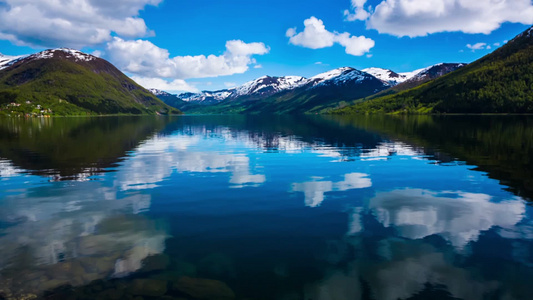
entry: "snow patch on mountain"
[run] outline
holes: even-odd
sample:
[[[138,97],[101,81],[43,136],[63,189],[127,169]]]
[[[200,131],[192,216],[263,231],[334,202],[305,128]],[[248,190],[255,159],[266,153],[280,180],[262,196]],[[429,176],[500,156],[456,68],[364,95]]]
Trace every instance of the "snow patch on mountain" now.
[[[345,84],[349,82],[354,83],[359,83],[365,80],[370,80],[375,77],[369,74],[350,67],[344,67],[336,69],[323,73],[319,74],[310,78],[309,80],[312,84],[312,88],[319,86],[326,85],[340,85]]]
[[[371,68],[363,69],[362,71],[372,75],[377,78],[391,85],[396,85],[405,81],[416,74],[416,73],[410,74],[412,73],[400,73],[400,74],[388,69],[385,69],[373,67]]]
[[[26,56],[9,56],[1,54],[0,55],[0,70],[4,69],[10,66],[23,58],[28,57]]]
[[[51,49],[40,52],[29,56],[28,58],[33,59],[47,59],[52,58],[54,57],[56,53],[60,52],[64,54],[68,58],[72,58],[76,61],[91,61],[96,59],[98,58],[92,55],[88,54],[87,54],[77,50],[68,48],[58,48],[56,49]]]
[[[315,85],[320,83],[334,78],[339,76],[348,71],[354,70],[356,70],[350,67],[341,67],[343,68],[339,68],[322,73],[321,73],[310,78],[309,81],[313,82],[316,84]]]
[[[153,95],[158,96],[166,96],[173,95],[169,93],[158,89],[151,88],[147,90],[150,91]]]
[[[227,89],[229,90],[211,91],[203,91],[199,93],[192,93],[188,92],[186,93],[182,93],[177,95],[181,100],[189,102],[202,102],[206,101],[213,102],[219,102],[228,98],[234,91],[234,89]]]

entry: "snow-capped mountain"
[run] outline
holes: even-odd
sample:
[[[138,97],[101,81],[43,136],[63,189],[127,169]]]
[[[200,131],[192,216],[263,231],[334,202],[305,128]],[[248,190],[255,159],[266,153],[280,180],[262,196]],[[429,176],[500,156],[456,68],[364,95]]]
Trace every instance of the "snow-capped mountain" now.
[[[1,54],[0,55],[0,70],[1,70],[8,67],[14,63],[22,58],[27,57],[25,56],[9,56]]]
[[[413,72],[407,73],[397,73],[391,70],[387,69],[373,67],[371,68],[363,69],[362,71],[372,75],[377,78],[394,86],[407,80],[411,77],[415,75],[411,73],[417,73],[422,70],[417,70]]]
[[[359,83],[365,80],[371,80],[376,78],[372,75],[367,73],[350,67],[344,67],[336,69],[330,71],[319,74],[312,77],[308,80],[308,84],[312,84],[312,87],[328,85],[341,85],[349,83]]]
[[[98,59],[96,56],[90,55],[74,49],[66,48],[57,48],[55,49],[51,49],[47,50],[28,56],[27,59],[45,59],[57,57],[59,56],[64,58],[71,59],[78,62],[83,61],[90,61]]]
[[[437,78],[451,72],[456,70],[466,65],[465,63],[440,63],[423,69],[417,70],[415,74],[405,81],[412,82],[417,82],[426,81]]]
[[[192,92],[183,93],[176,95],[182,100],[188,102],[193,102],[203,104],[210,104],[217,103],[226,99],[236,90],[234,89],[226,89],[228,90],[210,91],[203,91],[199,93],[190,93]]]
[[[158,96],[169,96],[173,95],[169,93],[158,89],[151,88],[147,90],[150,91],[153,95]]]
[[[216,91],[204,91],[200,93],[184,93],[172,96],[187,103],[179,102],[179,108],[185,110],[200,106],[210,106],[223,102],[228,102],[223,107],[245,107],[252,112],[256,109],[265,110],[267,106],[271,107],[270,111],[281,112],[286,112],[305,107],[308,111],[343,101],[349,101],[369,96],[400,84],[413,86],[448,73],[464,65],[465,64],[438,64],[426,68],[404,73],[397,73],[391,70],[376,68],[369,68],[361,71],[350,67],[337,68],[308,78],[297,76],[286,76],[280,77],[264,76],[248,82],[235,88]],[[159,95],[160,91],[151,90],[154,94],[165,101],[168,95]],[[172,103],[177,101],[173,98]]]
[[[23,60],[27,62],[28,61],[40,59],[47,59],[56,57],[60,57],[64,58],[71,59],[77,62],[84,61],[86,62],[98,59],[94,56],[89,54],[84,53],[80,51],[68,48],[57,48],[55,49],[50,49],[37,53],[31,55],[11,56],[0,54],[0,70],[4,69],[18,62]]]
[[[307,78],[296,76],[288,76],[278,77],[264,76],[245,83],[239,87],[216,91],[203,91],[199,93],[183,93],[176,95],[181,99],[188,102],[194,102],[204,104],[213,104],[228,99],[233,99],[244,96],[257,97],[265,97],[286,90],[290,90],[305,84],[308,83]]]
[[[264,76],[254,80],[246,83],[241,86],[236,88],[230,97],[236,97],[246,95],[268,96],[269,95],[286,90],[290,90],[305,84],[307,83],[307,79],[303,77],[297,76],[288,76],[278,77]]]
[[[466,65],[467,64],[461,63],[441,63],[424,68],[415,70],[410,72],[398,73],[388,69],[376,68],[371,68],[363,69],[362,71],[370,74],[383,81],[388,83],[393,86],[400,84],[404,82],[418,82],[430,80],[439,77],[455,70]]]
[[[280,92],[293,90],[297,88],[303,88],[308,89],[328,85],[339,85],[359,82],[375,78],[369,74],[350,67],[343,67],[319,74],[308,79],[304,77],[296,76],[286,76],[280,77],[264,76],[244,84],[238,87],[230,89],[217,91],[204,91],[200,93],[182,93],[177,96],[184,101],[208,104],[219,102],[228,99],[235,99],[241,97],[262,98],[270,96]]]

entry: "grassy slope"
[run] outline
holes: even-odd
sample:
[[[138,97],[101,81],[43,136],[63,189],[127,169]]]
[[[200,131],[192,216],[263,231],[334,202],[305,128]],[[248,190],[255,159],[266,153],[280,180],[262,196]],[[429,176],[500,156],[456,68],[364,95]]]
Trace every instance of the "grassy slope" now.
[[[104,61],[78,63],[65,59],[51,58],[30,61],[26,63],[17,64],[0,72],[0,107],[6,115],[12,112],[26,113],[38,111],[37,104],[46,109],[51,109],[53,115],[117,114],[153,114],[157,112],[164,113],[181,113],[176,109],[172,108],[163,103],[149,92],[137,84],[108,63]],[[21,103],[19,107],[7,106],[10,102]],[[30,104],[25,103],[30,100]]]
[[[389,95],[363,102],[335,111],[335,113],[349,114],[354,113],[533,113],[533,36],[519,36],[504,46],[490,54],[454,72],[448,74],[440,78],[417,87],[394,95]]]

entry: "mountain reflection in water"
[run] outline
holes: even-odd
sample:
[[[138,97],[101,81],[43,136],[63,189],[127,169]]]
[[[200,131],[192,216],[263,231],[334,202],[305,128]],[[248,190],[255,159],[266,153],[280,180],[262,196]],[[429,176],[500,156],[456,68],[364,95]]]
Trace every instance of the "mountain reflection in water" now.
[[[0,297],[19,299],[42,297],[49,299],[132,299],[136,297],[181,299],[527,299],[533,292],[529,280],[533,274],[533,229],[531,199],[533,143],[533,119],[529,117],[430,117],[389,117],[188,116],[172,118],[137,117],[25,119],[0,119]]]

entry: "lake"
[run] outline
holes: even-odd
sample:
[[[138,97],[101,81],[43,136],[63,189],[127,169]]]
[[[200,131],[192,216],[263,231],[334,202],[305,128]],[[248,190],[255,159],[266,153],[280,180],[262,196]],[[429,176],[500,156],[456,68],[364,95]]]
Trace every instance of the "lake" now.
[[[305,300],[362,299],[532,299],[533,286],[533,117],[523,116],[255,116],[227,116],[135,117],[0,119],[0,298],[25,299],[259,299]]]

